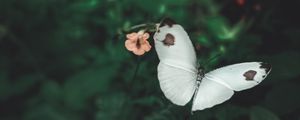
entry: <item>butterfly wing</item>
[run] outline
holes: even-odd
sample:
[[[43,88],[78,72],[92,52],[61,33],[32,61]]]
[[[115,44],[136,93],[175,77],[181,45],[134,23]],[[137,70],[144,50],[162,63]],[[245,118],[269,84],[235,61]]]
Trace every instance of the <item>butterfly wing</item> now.
[[[208,78],[204,77],[196,93],[195,92],[195,97],[193,100],[192,111],[201,110],[212,107],[218,104],[222,103],[230,98],[231,98],[234,93],[235,92],[231,89],[223,85],[211,80]]]
[[[271,70],[271,65],[266,63],[258,62],[247,62],[243,63],[240,63],[227,66],[214,70],[206,74],[205,77],[209,78],[209,79],[224,85],[232,89],[232,90],[239,91],[251,88],[257,85],[262,81],[264,80]]]
[[[167,99],[168,99],[173,103],[177,105],[181,105],[182,106],[189,102],[193,95],[196,87],[195,81],[196,79],[196,73],[189,71],[173,66],[160,62],[158,66],[158,77],[160,86],[163,92]]]
[[[158,77],[161,89],[166,97],[175,104],[180,105],[184,105],[190,100],[194,93],[195,87],[197,69],[196,68],[196,56],[194,48],[190,39],[188,35],[183,28],[172,20],[167,18],[163,20],[161,24],[158,26],[157,31],[154,35],[155,48],[157,53],[160,60],[158,67]]]
[[[194,100],[193,101],[192,111],[198,110],[202,110],[206,108],[209,108],[215,105],[222,103],[230,98],[234,93],[234,91],[239,91],[251,88],[259,84],[269,73],[272,67],[268,64],[260,62],[245,62],[247,63],[243,63],[235,64],[223,67],[212,71],[206,74],[201,83],[199,87]]]
[[[164,19],[160,25],[157,29],[157,33],[156,31],[153,38],[154,39],[155,47],[156,51],[161,62],[163,62],[180,67],[191,70],[196,71],[196,55],[193,44],[192,43],[188,35],[181,25],[177,24],[173,21],[169,19]]]

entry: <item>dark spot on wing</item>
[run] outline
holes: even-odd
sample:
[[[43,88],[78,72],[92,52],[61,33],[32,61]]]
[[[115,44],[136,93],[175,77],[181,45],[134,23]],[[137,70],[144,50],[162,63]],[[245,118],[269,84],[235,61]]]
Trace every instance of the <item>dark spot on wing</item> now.
[[[257,72],[253,70],[250,70],[246,72],[242,75],[246,78],[247,81],[249,81],[253,80]]]
[[[170,27],[171,27],[175,24],[177,23],[173,20],[169,18],[165,18],[161,23],[159,27],[162,27],[166,25]]]
[[[271,69],[271,64],[265,63],[260,63],[261,67],[260,65],[260,68],[265,69],[266,73],[268,73]]]
[[[166,33],[165,39],[161,42],[165,43],[163,44],[167,46],[174,45],[175,42],[175,38],[172,34],[168,33],[167,35]]]

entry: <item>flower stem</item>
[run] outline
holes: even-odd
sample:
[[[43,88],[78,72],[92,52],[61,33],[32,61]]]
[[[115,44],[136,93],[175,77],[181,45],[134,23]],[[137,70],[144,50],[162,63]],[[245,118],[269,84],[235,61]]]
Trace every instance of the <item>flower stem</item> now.
[[[137,59],[137,65],[135,69],[133,77],[131,83],[133,84],[135,80],[140,66],[141,62],[141,57],[138,56]]]
[[[156,24],[154,23],[145,23],[143,24],[135,25],[126,30],[123,31],[127,32],[132,31],[138,29],[144,29],[145,31],[154,32],[156,29]]]
[[[129,29],[133,30],[131,29],[136,29],[141,27],[145,27],[149,25],[150,24],[141,24],[133,26]]]

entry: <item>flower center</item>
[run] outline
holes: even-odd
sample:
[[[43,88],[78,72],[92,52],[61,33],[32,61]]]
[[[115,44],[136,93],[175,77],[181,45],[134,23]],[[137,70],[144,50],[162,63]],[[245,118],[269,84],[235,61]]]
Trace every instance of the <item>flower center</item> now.
[[[136,46],[139,50],[141,48],[141,44],[142,40],[139,38],[136,43]]]

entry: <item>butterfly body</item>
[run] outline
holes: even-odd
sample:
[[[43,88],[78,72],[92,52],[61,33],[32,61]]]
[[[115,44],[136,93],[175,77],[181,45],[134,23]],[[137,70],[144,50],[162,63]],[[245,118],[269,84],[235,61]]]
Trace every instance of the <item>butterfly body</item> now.
[[[160,24],[156,33],[154,34],[155,46],[160,62],[157,69],[160,87],[168,100],[177,105],[186,105],[192,98],[193,100],[192,111],[201,110],[220,104],[232,97],[235,91],[239,91],[251,88],[257,85],[264,80],[271,70],[271,66],[268,64],[260,62],[247,62],[230,65],[212,71],[205,74],[202,69],[197,69],[196,56],[194,48],[188,35],[182,27],[168,19],[166,19]]]

